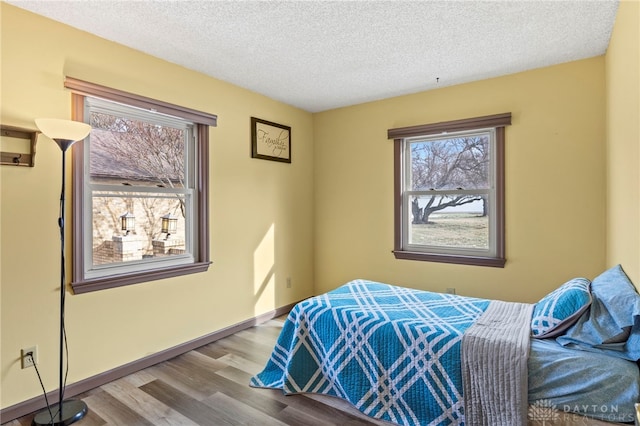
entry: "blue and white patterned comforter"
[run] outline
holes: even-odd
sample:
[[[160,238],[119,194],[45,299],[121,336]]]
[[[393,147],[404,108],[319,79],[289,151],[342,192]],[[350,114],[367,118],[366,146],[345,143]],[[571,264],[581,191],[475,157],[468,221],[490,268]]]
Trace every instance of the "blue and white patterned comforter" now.
[[[282,389],[286,394],[307,392],[331,395],[347,400],[366,415],[404,425],[444,425],[464,423],[464,406],[461,369],[461,342],[464,332],[487,310],[490,300],[421,291],[356,279],[333,291],[301,302],[291,311],[265,369],[251,379],[251,386]]]

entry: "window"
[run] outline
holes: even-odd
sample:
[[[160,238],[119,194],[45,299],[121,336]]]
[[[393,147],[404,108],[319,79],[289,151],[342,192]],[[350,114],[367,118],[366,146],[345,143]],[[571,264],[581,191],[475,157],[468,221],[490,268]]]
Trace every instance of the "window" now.
[[[209,265],[208,224],[208,127],[216,124],[216,116],[73,79],[67,78],[64,85],[73,91],[74,119],[91,123],[92,129],[85,143],[73,145],[74,221],[73,255],[74,261],[72,285],[76,293],[80,293],[186,274],[206,271]]]
[[[500,267],[505,265],[504,244],[504,126],[511,124],[511,113],[388,130],[389,139],[394,139],[395,209],[395,239],[394,256],[399,259],[406,259]]]

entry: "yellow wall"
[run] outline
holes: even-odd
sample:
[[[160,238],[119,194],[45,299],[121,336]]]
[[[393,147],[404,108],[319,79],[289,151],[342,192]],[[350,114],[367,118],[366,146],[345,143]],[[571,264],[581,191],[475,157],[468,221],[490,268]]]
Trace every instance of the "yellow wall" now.
[[[640,90],[640,1],[622,1],[619,6],[613,33],[606,56],[607,122],[607,263],[610,266],[620,263],[635,284],[640,290]]]
[[[67,327],[71,360],[69,384],[215,331],[311,295],[313,288],[312,200],[313,159],[311,114],[209,77],[154,58],[0,2],[1,24],[1,124],[33,128],[36,117],[70,118],[70,93],[62,89],[65,75],[218,115],[218,127],[211,129],[210,173],[211,257],[214,262],[206,273],[67,297]],[[19,369],[19,349],[39,345],[40,370],[48,391],[57,388],[59,245],[57,223],[60,171],[60,150],[47,137],[39,137],[35,168],[0,167],[1,269],[1,405],[2,409],[41,394],[34,369]],[[292,165],[250,158],[250,116],[292,126]],[[292,278],[292,288],[286,288],[286,277]]]
[[[454,287],[463,295],[533,302],[568,279],[577,276],[593,277],[603,270],[605,263],[605,170],[604,163],[605,109],[604,60],[603,56],[477,82],[314,114],[316,233],[315,242],[316,292],[325,291],[356,277],[436,291]],[[387,129],[494,114],[511,111],[513,124],[506,129],[506,265],[505,269],[398,260],[393,257],[393,141],[387,139]]]
[[[636,283],[640,282],[638,103],[638,3],[622,2],[608,54],[602,57],[315,114],[311,114],[37,16],[1,2],[0,113],[1,123],[32,128],[34,117],[70,117],[70,94],[61,87],[66,75],[219,115],[219,127],[211,129],[211,247],[213,264],[207,273],[68,297],[67,321],[72,359],[69,383],[80,380],[214,331],[358,277],[437,291],[454,286],[459,294],[533,302],[569,278],[579,276],[594,277],[606,267],[620,262]],[[507,129],[506,172],[506,267],[502,269],[395,260],[393,256],[393,142],[386,139],[386,129],[491,114],[511,111],[514,123]],[[39,142],[35,169],[0,166],[0,243],[1,377],[0,407],[4,408],[41,394],[33,370],[19,369],[19,348],[39,345],[41,368],[48,390],[57,387],[58,241],[56,221],[60,173],[60,154],[56,145],[42,136]],[[249,116],[254,116],[292,126],[293,163],[289,165],[249,158]],[[293,289],[286,289],[287,276],[292,277]]]

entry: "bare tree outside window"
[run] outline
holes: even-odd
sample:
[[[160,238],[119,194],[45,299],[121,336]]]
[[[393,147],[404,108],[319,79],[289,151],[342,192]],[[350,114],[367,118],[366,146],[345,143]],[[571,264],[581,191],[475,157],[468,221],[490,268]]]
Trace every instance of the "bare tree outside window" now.
[[[120,117],[103,113],[91,113],[91,125],[95,132],[92,136],[99,140],[92,145],[91,170],[91,178],[98,178],[110,174],[126,180],[131,180],[140,185],[156,185],[160,187],[184,187],[185,170],[184,166],[185,144],[184,130]],[[101,160],[109,163],[107,167],[93,167]]]
[[[411,186],[414,191],[434,191],[484,189],[489,189],[489,138],[485,135],[477,136],[411,143]],[[482,217],[487,215],[486,197],[479,195],[472,195],[454,193],[443,195],[435,195],[420,197],[423,202],[419,204],[419,197],[413,197],[412,204],[413,224],[428,224],[430,215],[435,212],[453,208],[476,202],[482,202]]]
[[[186,206],[185,194],[163,192],[167,189],[185,189],[185,129],[92,110],[89,116],[92,127],[89,144],[89,175],[91,184],[121,187],[122,191],[109,189],[94,192],[92,199],[93,245],[93,262],[96,265],[184,253]],[[165,236],[161,231],[161,216],[170,214],[178,219],[178,233],[171,236],[171,249],[158,250]],[[127,212],[135,217],[135,230],[126,232],[121,230],[120,217]],[[126,234],[127,241],[118,237]],[[119,255],[118,250],[127,252]],[[118,243],[126,248],[120,249]],[[150,191],[155,187],[158,192]]]
[[[481,131],[449,136],[436,136],[411,139],[407,141],[407,206],[410,217],[408,224],[408,242],[413,245],[439,247],[450,249],[488,249],[490,244],[488,203],[491,186],[491,153],[490,132]]]

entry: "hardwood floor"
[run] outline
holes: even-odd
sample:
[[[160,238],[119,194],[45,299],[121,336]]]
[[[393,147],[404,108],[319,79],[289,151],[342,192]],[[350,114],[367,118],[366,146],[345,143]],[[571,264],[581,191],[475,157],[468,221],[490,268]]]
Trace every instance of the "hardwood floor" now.
[[[314,426],[343,425],[347,426],[392,425],[365,416],[349,404],[339,399],[311,394],[285,396],[278,390],[252,388],[248,386],[249,378],[263,369],[282,327],[284,316],[256,326],[97,388],[76,397],[83,400],[89,407],[89,414],[76,424],[80,426],[97,426],[102,425],[125,426],[161,425],[166,426],[218,426],[231,425],[268,426],[273,425]],[[612,426],[613,424],[561,413],[555,421],[529,422],[529,426],[556,426],[569,425]],[[30,426],[34,413],[4,424],[2,426]]]
[[[248,386],[250,377],[263,369],[282,327],[283,317],[256,326],[87,392],[76,397],[83,400],[89,407],[89,414],[77,424],[81,426],[112,425],[116,426],[171,425],[204,425],[208,426],[229,425],[306,425],[342,425],[357,426],[390,424],[366,417],[346,402],[335,398],[311,395],[284,396],[280,390],[256,389]],[[33,414],[10,422],[6,426],[31,426]]]

